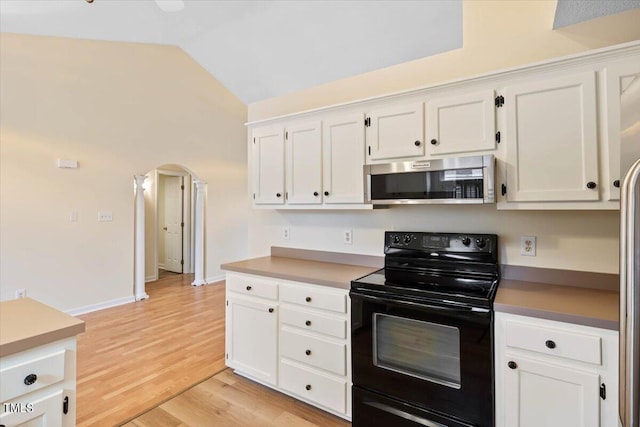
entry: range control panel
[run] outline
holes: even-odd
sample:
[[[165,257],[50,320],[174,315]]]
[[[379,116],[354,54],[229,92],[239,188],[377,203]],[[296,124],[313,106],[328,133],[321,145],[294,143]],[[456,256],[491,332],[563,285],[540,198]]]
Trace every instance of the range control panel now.
[[[413,232],[389,231],[385,233],[385,253],[388,253],[389,249],[409,249],[418,251],[433,252],[452,252],[495,253],[497,246],[497,235],[489,234],[447,233]]]

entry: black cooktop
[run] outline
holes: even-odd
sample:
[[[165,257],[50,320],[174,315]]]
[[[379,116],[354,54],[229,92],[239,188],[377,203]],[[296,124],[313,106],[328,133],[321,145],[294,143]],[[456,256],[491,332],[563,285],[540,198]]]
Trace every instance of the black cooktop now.
[[[427,302],[485,308],[492,307],[499,280],[499,270],[497,260],[497,235],[478,234],[406,232],[385,232],[385,268],[351,282],[351,288],[379,294],[391,295]]]

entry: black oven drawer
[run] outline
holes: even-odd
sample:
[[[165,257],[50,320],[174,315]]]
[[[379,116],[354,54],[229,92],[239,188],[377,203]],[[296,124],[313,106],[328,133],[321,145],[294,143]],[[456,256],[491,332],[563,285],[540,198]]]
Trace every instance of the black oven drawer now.
[[[422,426],[431,427],[473,427],[472,425],[443,415],[375,393],[354,386],[352,390],[353,396],[353,415],[352,426],[357,427],[418,427]]]

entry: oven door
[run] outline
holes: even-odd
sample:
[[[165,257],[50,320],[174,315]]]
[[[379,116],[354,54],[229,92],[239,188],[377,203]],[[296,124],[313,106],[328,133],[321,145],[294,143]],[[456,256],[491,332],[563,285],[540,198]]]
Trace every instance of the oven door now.
[[[352,303],[352,370],[354,387],[389,397],[394,401],[404,402],[459,421],[460,425],[493,426],[493,317],[491,311],[404,300],[399,295],[353,289],[350,294]],[[354,406],[354,425],[359,418],[358,407]]]

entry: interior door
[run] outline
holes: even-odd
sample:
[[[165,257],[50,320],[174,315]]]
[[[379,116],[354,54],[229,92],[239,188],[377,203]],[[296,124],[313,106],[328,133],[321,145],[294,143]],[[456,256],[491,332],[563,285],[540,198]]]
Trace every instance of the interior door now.
[[[183,224],[182,214],[183,196],[183,176],[166,176],[164,182],[164,213],[165,223],[164,227],[165,235],[165,261],[164,259],[165,270],[178,273],[183,273],[182,256],[182,244],[183,240],[182,236]]]

